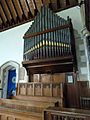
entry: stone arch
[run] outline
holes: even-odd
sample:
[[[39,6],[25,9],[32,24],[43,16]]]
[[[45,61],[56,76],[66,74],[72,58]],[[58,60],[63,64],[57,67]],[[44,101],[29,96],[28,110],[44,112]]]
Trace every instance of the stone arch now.
[[[8,75],[9,70],[14,70],[15,68],[16,72],[16,83],[18,83],[19,75],[19,70],[20,66],[19,63],[18,63],[14,61],[10,60],[11,61],[8,61],[1,66],[0,73],[0,81],[1,79],[0,84],[0,88],[2,88],[1,97],[6,98],[7,98],[7,91],[8,77],[7,79]],[[5,93],[5,91],[6,91],[6,92]]]

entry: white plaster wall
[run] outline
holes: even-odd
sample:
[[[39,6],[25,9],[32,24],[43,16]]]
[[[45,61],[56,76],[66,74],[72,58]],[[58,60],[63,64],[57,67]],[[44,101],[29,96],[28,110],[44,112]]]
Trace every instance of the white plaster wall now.
[[[20,67],[19,72],[19,83],[27,83],[28,81],[28,77],[26,69],[24,67]]]

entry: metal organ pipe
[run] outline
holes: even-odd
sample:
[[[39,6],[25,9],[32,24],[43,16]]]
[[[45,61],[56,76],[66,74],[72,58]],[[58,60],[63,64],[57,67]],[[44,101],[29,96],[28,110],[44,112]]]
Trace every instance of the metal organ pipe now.
[[[26,35],[34,35],[29,38],[25,38],[24,43],[24,60],[30,60],[41,59],[57,57],[63,56],[67,56],[72,54],[71,45],[71,37],[70,28],[68,27],[61,29],[57,29],[53,30],[53,28],[57,28],[58,26],[62,26],[69,25],[70,23],[69,18],[66,20],[60,17],[54,13],[48,8],[46,6],[41,8],[41,12],[38,13],[34,20],[34,21],[31,26],[28,30],[25,35]],[[42,30],[43,32],[43,34],[39,34],[35,35],[32,34],[41,32]],[[44,31],[49,30],[51,29],[53,31],[48,32],[48,31],[44,33]]]

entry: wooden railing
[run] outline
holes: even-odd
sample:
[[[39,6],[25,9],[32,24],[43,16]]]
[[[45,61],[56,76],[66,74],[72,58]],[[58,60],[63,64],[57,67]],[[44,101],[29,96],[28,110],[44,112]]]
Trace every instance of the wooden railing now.
[[[32,96],[38,96],[53,97],[58,97],[63,98],[63,84],[62,83],[58,84],[60,83],[41,83],[37,82],[39,83],[29,82],[31,83],[19,83],[18,86],[17,95],[21,95]]]
[[[81,97],[80,100],[80,105],[82,109],[89,109],[90,111],[90,97]]]
[[[59,108],[53,107],[55,108],[49,108],[45,110],[44,111],[44,120],[90,120],[90,111],[77,109],[74,109],[62,108],[63,109]]]

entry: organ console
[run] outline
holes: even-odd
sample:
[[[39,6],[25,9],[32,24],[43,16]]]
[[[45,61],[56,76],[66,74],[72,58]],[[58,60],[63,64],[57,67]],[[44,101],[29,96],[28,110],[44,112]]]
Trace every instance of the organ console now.
[[[73,71],[73,66],[77,67],[76,66],[76,61],[75,46],[75,42],[74,38],[73,29],[72,25],[71,20],[68,16],[66,21],[65,19],[64,19],[59,16],[51,11],[47,6],[43,6],[40,11],[35,18],[34,21],[31,26],[25,34],[23,38],[24,38],[24,52],[23,59],[24,57],[23,66],[27,69],[31,67],[32,67],[32,62],[34,62],[36,67],[36,65],[39,65],[38,67],[41,68],[40,65],[42,66],[43,68],[43,65],[47,64],[47,65],[50,69],[51,67],[49,66],[54,66],[52,69],[57,69],[57,67],[59,67],[62,62],[61,68],[63,69],[62,72],[65,72],[63,67],[62,66],[66,66],[65,69],[69,67],[72,67],[65,71],[71,71],[69,72]],[[61,72],[60,69],[58,68],[60,70],[57,70],[57,72]],[[38,63],[36,62],[41,61]],[[52,71],[54,70],[50,70]],[[52,65],[51,64],[52,62]],[[29,67],[26,67],[27,66]]]

